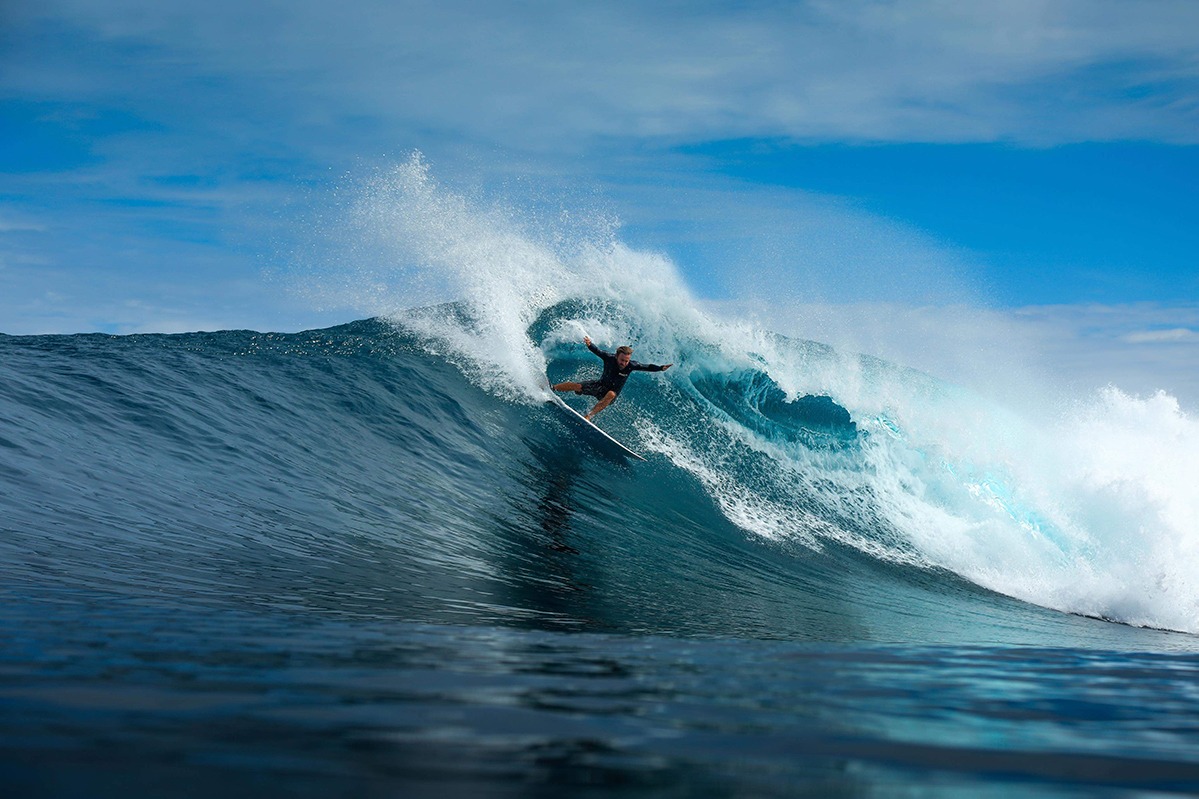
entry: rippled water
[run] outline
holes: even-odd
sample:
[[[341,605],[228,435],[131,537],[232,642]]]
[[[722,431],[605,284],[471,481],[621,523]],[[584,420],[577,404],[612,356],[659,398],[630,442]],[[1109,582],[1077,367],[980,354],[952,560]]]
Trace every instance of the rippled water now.
[[[150,602],[59,591],[32,602],[6,591],[3,722],[4,781],[20,795],[250,795],[264,790],[296,795],[368,795],[392,790],[524,795],[559,792],[727,795],[852,794],[918,788],[922,791],[1116,795],[1127,789],[1192,792],[1198,784],[1199,661],[1192,655],[1056,648],[826,645],[744,640],[699,640],[322,618],[285,612],[163,610]]]
[[[1008,597],[938,564],[890,515],[871,436],[905,444],[830,395],[795,403],[760,371],[675,371],[670,382],[633,382],[603,423],[650,456],[636,465],[592,449],[544,405],[481,389],[466,367],[420,334],[368,322],[289,336],[239,332],[151,337],[0,337],[0,781],[16,796],[465,794],[842,795],[903,793],[1091,795],[1199,791],[1199,646],[1194,635],[1117,624]],[[592,366],[551,332],[576,309],[559,309],[532,328],[558,378]],[[778,527],[781,507],[795,527]]]

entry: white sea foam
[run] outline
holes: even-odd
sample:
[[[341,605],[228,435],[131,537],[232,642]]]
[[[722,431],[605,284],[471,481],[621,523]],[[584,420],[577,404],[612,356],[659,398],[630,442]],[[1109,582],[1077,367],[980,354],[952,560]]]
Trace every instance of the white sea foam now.
[[[474,201],[438,185],[420,154],[414,154],[408,161],[367,181],[353,210],[356,226],[377,240],[372,254],[384,253],[386,264],[371,264],[361,282],[369,287],[357,303],[369,312],[402,320],[441,344],[460,363],[468,366],[480,384],[500,395],[538,399],[546,364],[541,351],[530,342],[526,329],[545,308],[570,297],[602,298],[647,307],[668,303],[694,308],[688,291],[669,262],[659,255],[632,251],[611,237],[612,222],[602,218],[575,239],[565,235],[561,226],[534,225],[504,206]],[[635,340],[635,331],[608,327],[596,318],[576,322],[573,334]],[[413,306],[451,300],[459,303],[458,311],[411,313]]]
[[[1199,482],[1199,422],[1186,416],[1168,394],[1138,399],[1111,388],[1070,409],[1048,411],[1038,419],[1017,417],[977,396],[950,391],[951,399],[898,407],[895,414],[912,422],[898,425],[898,435],[872,436],[862,452],[872,463],[881,508],[929,560],[988,588],[1044,606],[1146,626],[1199,632],[1199,501],[1193,488]]]

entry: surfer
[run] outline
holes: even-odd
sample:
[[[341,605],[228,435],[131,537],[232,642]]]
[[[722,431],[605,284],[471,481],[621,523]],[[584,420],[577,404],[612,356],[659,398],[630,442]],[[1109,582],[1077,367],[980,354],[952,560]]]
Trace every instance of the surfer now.
[[[673,364],[660,365],[652,364],[644,364],[631,360],[632,348],[628,346],[619,346],[614,354],[603,351],[594,345],[589,337],[585,336],[583,340],[589,350],[604,361],[603,373],[599,380],[581,382],[565,382],[557,384],[552,387],[554,391],[584,394],[597,398],[599,402],[584,416],[589,422],[616,399],[632,371],[660,372],[670,368]]]

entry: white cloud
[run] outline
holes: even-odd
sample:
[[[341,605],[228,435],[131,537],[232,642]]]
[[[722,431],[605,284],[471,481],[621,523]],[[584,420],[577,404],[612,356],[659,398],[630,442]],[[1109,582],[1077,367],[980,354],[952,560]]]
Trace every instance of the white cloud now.
[[[1199,333],[1189,328],[1172,328],[1168,329],[1143,331],[1126,334],[1122,340],[1134,344],[1149,344],[1183,342],[1187,342],[1199,340]]]
[[[1162,389],[1180,400],[1190,411],[1199,410],[1199,335],[1178,336],[1153,342],[1135,341],[1136,333],[1153,329],[1193,331],[1199,324],[1199,304],[1053,305],[1004,310],[968,305],[916,305],[885,302],[830,304],[740,302],[717,305],[739,315],[751,314],[781,333],[825,342],[844,350],[861,352],[924,371],[951,382],[970,386],[1017,405],[1055,403],[1111,385],[1133,394],[1149,396]]]
[[[156,274],[114,274],[113,269],[89,266],[80,269],[49,266],[33,269],[0,270],[0,334],[29,335],[92,332],[115,334],[188,332],[192,331],[246,329],[288,331],[324,327],[349,321],[344,314],[319,313],[273,286],[257,280],[223,279],[215,290],[207,281],[197,286],[189,268],[160,268]]]
[[[18,216],[11,216],[6,213],[0,213],[0,234],[13,233],[27,233],[32,232],[37,233],[46,232],[49,228],[43,223]]]
[[[1198,142],[1199,5],[1183,0],[1132,3],[1050,0],[1003,3],[829,2],[735,5],[718,4],[389,2],[366,0],[333,4],[262,3],[61,0],[23,8],[25,17],[64,26],[110,51],[83,75],[56,57],[3,79],[10,91],[130,99],[144,91],[174,106],[239,108],[248,120],[277,118],[306,133],[348,131],[353,120],[406,132],[439,132],[511,147],[560,151],[609,136],[685,141],[751,136],[899,141],[1018,141],[1044,143],[1129,138]],[[32,66],[36,47],[27,44],[25,66]],[[253,140],[253,124],[234,134]]]

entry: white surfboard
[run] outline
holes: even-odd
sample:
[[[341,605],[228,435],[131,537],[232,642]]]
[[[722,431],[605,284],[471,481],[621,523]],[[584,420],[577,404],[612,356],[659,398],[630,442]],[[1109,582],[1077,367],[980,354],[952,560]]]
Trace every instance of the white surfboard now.
[[[581,425],[583,429],[600,443],[609,448],[613,448],[620,453],[638,460],[645,461],[644,457],[630,449],[602,430],[584,416],[564,402],[561,398],[553,393],[549,393],[547,402],[564,411]]]

